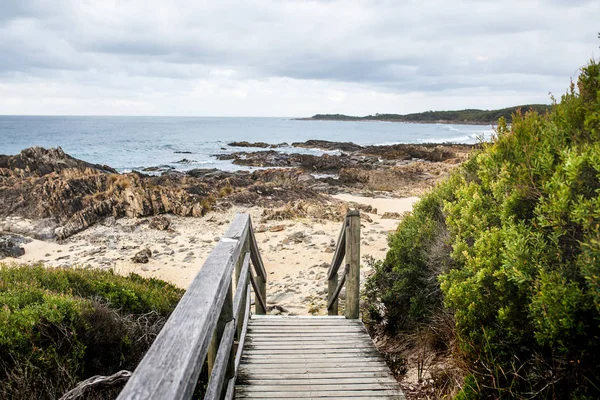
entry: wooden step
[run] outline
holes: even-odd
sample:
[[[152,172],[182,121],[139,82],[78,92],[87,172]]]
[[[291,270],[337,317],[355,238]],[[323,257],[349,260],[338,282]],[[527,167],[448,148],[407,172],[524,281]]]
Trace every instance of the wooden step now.
[[[359,320],[349,320],[342,317],[310,317],[254,316],[250,321],[242,359],[236,381],[235,397],[241,399],[364,399],[368,398],[383,399],[404,399],[404,396],[381,355],[377,350],[363,325]]]

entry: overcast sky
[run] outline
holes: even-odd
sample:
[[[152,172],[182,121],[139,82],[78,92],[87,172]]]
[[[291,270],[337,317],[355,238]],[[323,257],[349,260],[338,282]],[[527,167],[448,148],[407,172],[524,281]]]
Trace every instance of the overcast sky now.
[[[370,1],[334,0],[308,1],[264,0],[240,1],[156,0],[0,0],[0,114],[268,116],[306,116],[318,113],[341,113],[357,115],[376,113],[405,113],[437,109],[496,108],[527,103],[549,103],[549,91],[559,97],[587,60],[599,56],[600,1],[570,0],[445,1],[375,0]]]

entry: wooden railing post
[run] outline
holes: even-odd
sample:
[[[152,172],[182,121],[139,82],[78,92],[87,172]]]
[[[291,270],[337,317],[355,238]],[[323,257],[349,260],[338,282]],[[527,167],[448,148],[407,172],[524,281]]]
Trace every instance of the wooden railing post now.
[[[346,241],[346,264],[349,268],[346,284],[345,315],[347,319],[359,319],[360,281],[360,214],[358,210],[350,210],[347,214]]]
[[[328,280],[328,301],[334,297],[338,284],[338,274],[336,273],[332,278]],[[338,314],[338,300],[337,297],[331,306],[328,310],[328,315],[331,316],[337,316]]]
[[[208,351],[207,364],[208,362],[208,375],[211,375],[221,340],[226,324],[234,318],[233,313],[232,284],[231,286],[231,279],[224,302],[217,323],[214,333],[212,337]],[[231,358],[228,364],[226,377],[229,378],[235,374],[234,366],[235,356],[233,352],[231,352]]]
[[[262,277],[260,275],[256,277],[256,281],[258,289],[262,297],[266,302],[266,280]],[[259,301],[255,301],[255,313],[258,315],[266,315],[267,310],[263,308]]]
[[[253,264],[257,273],[256,279],[255,280],[257,293],[255,293],[255,298],[259,293],[265,305],[267,300],[266,293],[266,272],[264,266],[258,247],[252,226],[250,222],[250,228],[248,233],[250,250]],[[265,315],[267,311],[258,299],[255,299],[255,313],[258,315]]]

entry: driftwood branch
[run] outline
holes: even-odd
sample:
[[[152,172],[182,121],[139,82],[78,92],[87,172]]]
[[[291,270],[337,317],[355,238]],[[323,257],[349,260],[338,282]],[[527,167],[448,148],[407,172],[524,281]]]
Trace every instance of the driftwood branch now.
[[[59,400],[73,400],[82,399],[89,391],[94,389],[99,386],[104,387],[110,387],[122,384],[128,381],[132,373],[126,370],[123,370],[109,376],[104,376],[96,375],[81,382],[73,389],[64,394]]]

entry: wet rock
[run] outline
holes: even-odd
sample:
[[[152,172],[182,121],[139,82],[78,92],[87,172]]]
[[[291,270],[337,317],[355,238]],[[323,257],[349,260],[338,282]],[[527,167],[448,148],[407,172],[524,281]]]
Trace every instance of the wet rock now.
[[[150,249],[146,248],[142,250],[141,250],[134,255],[131,259],[132,262],[137,263],[144,263],[144,264],[149,262],[149,258],[152,257],[152,253]]]
[[[172,170],[176,170],[175,169],[173,166],[165,165],[158,165],[160,166],[155,166],[147,167],[142,169],[143,172],[164,172]]]
[[[201,178],[206,176],[208,174],[214,173],[219,171],[218,169],[214,168],[210,169],[202,168],[198,168],[187,171],[187,175],[197,178]]]
[[[159,230],[163,231],[167,230],[170,226],[170,221],[166,216],[162,215],[154,217],[150,222],[149,225],[150,228]]]
[[[354,152],[362,149],[362,146],[349,142],[335,142],[323,140],[309,140],[305,142],[298,142],[292,143],[292,147],[303,148],[315,148],[325,150],[338,150],[348,152]]]
[[[236,141],[229,143],[228,146],[235,147],[248,147],[263,148],[267,148],[276,145],[271,145],[267,143],[263,142],[256,142],[252,143],[247,141]]]
[[[195,163],[198,161],[194,160],[183,158],[183,159],[176,161],[173,163],[180,164],[190,164]]]

